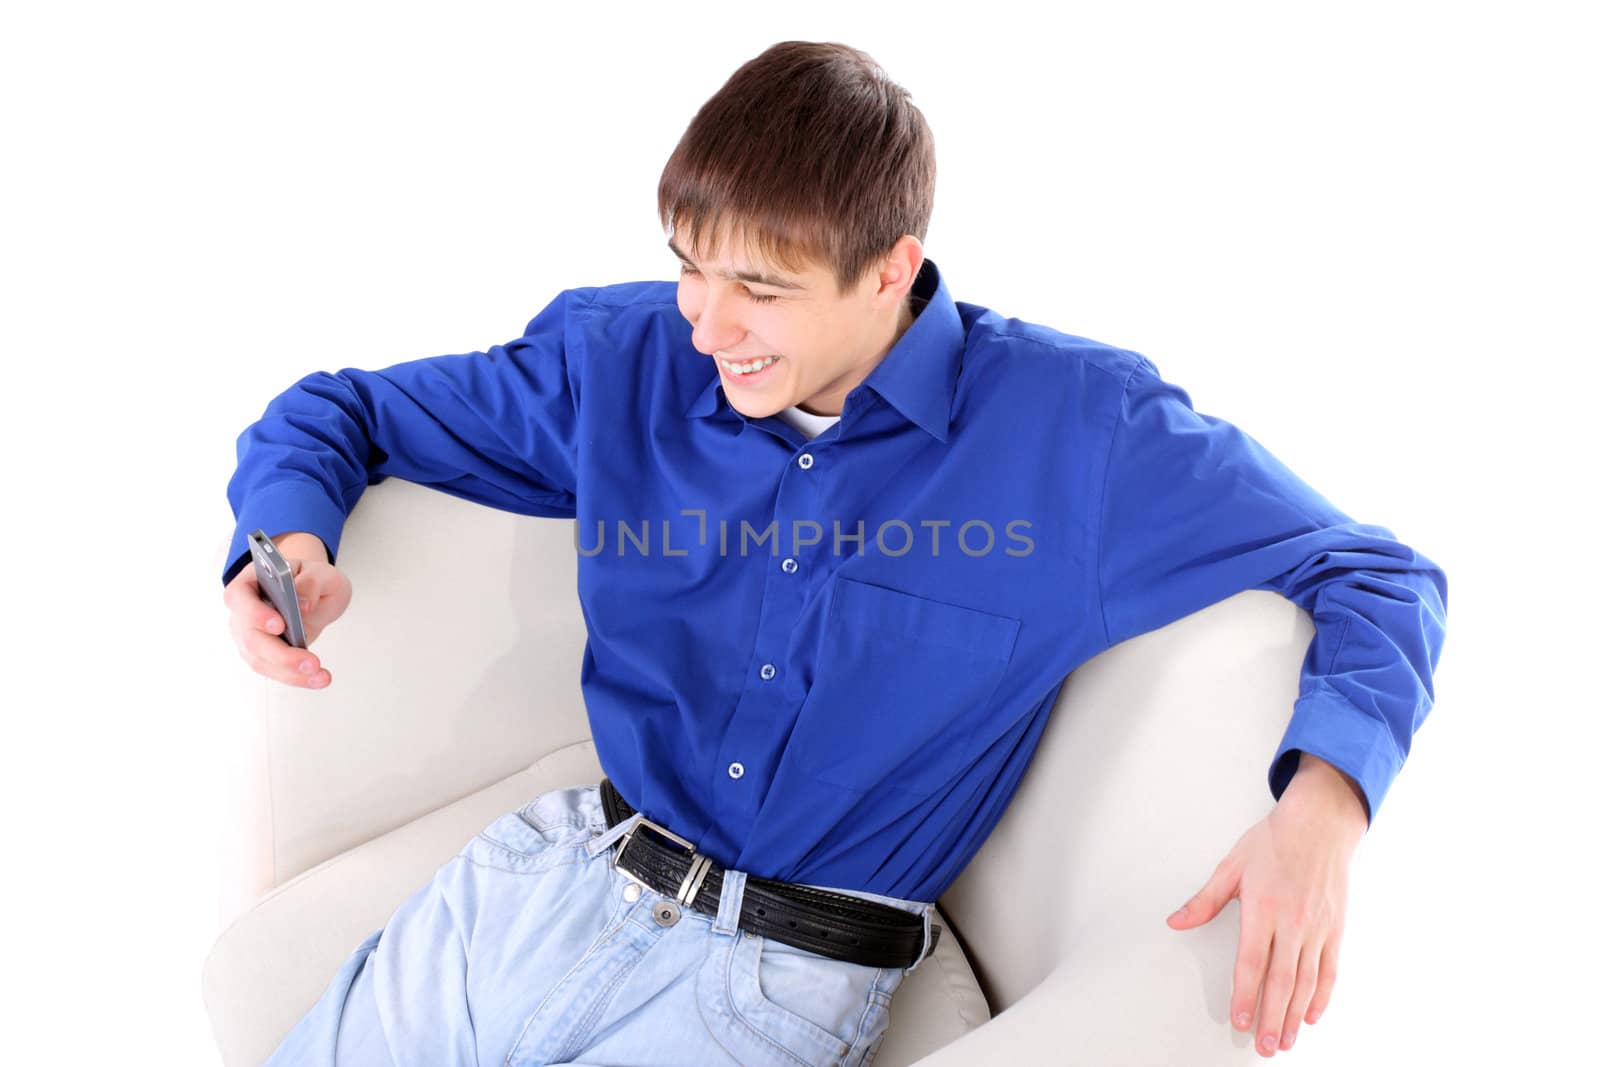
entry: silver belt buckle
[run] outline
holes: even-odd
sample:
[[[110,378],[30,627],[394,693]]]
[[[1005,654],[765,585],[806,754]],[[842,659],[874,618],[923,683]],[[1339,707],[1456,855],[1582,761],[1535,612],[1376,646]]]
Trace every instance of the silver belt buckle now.
[[[648,827],[660,835],[680,845],[692,857],[690,867],[676,893],[676,899],[685,906],[692,904],[712,865],[712,861],[707,857],[697,853],[695,845],[657,823],[642,817],[637,824],[623,836],[612,856],[612,867],[643,889],[656,890],[623,864],[623,855],[636,832],[642,827]]]

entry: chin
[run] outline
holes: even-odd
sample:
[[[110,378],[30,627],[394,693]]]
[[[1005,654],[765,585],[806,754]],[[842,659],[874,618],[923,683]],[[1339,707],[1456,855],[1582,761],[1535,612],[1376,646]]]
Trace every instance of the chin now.
[[[789,404],[785,402],[769,399],[763,399],[759,404],[748,401],[736,401],[730,398],[730,405],[748,418],[758,418],[770,416],[784,409]]]

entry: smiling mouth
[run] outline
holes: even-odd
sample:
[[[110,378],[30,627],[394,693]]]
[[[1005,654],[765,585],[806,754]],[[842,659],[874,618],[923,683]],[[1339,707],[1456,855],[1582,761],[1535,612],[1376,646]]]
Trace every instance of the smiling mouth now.
[[[740,381],[748,381],[763,377],[769,368],[780,361],[781,357],[774,355],[751,360],[731,361],[716,357],[723,371],[729,378]]]

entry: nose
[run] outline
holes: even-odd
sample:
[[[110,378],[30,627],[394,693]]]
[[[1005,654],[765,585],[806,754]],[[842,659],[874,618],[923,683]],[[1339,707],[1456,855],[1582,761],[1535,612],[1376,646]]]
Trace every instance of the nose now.
[[[707,293],[703,299],[698,316],[693,321],[692,340],[697,350],[709,356],[719,351],[736,348],[743,335],[743,331],[732,308],[728,306],[729,301],[715,297]]]

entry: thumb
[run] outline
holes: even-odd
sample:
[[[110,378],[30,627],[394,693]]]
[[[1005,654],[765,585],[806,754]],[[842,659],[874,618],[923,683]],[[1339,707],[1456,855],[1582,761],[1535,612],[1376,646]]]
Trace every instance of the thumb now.
[[[1167,919],[1168,925],[1175,929],[1185,929],[1208,922],[1219,913],[1228,900],[1232,898],[1236,889],[1236,880],[1226,866],[1219,868],[1201,890]]]

